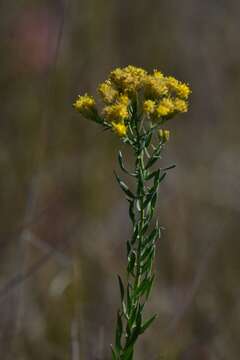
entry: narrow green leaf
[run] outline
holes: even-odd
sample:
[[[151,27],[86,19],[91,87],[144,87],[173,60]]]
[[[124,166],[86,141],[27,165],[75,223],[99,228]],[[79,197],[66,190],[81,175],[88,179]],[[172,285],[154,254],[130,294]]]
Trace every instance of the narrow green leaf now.
[[[141,262],[141,267],[145,267],[144,266],[149,260],[149,258],[152,258],[153,254],[155,251],[155,244],[154,244],[148,248],[147,252],[144,257],[144,258]]]
[[[154,183],[155,187],[155,189],[157,184],[158,184],[161,177],[160,173],[160,169],[158,169],[155,173],[154,179]]]
[[[157,180],[157,181],[158,186],[163,180],[167,174],[165,171],[162,175],[161,174]]]
[[[148,283],[148,286],[146,290],[146,300],[148,300],[151,290],[151,288],[152,288],[155,277],[155,275],[153,274],[150,279]]]
[[[121,301],[123,301],[124,297],[124,286],[121,278],[120,275],[117,275],[119,284],[120,291],[121,297]]]
[[[137,339],[140,334],[141,328],[140,329],[136,326],[137,327],[134,327],[130,336],[127,340],[127,344],[126,345],[127,347],[131,346],[133,347]]]
[[[150,319],[145,322],[144,323],[142,327],[141,328],[141,334],[145,332],[145,331],[152,323],[156,318],[157,316],[155,313],[155,315],[150,318]]]
[[[147,181],[153,179],[151,178],[155,177],[158,171],[157,169],[156,171],[154,171],[150,173],[148,173],[148,176],[147,174],[145,178]]]
[[[118,160],[120,167],[123,171],[124,172],[129,175],[135,177],[136,177],[136,173],[133,173],[127,170],[124,165],[123,162],[123,156],[121,151],[119,149],[118,156]]]
[[[150,245],[156,241],[156,240],[159,236],[160,230],[158,225],[156,225],[156,226],[151,232],[145,239],[143,242],[143,247],[147,245],[145,244],[150,244]]]
[[[145,247],[143,252],[141,254],[141,258],[140,256],[141,262],[141,263],[144,262],[144,261],[150,253],[154,245],[154,243],[148,243]]]
[[[151,141],[153,132],[152,129],[150,130],[149,131],[146,135],[145,138],[145,147],[147,148],[149,145]]]
[[[146,277],[145,277],[138,288],[137,289],[136,295],[138,296],[142,296],[147,288],[148,288],[149,279]]]
[[[155,209],[158,196],[158,194],[159,193],[155,192],[147,204],[145,204],[145,221],[148,221],[149,224],[154,214],[154,211]]]
[[[153,260],[155,253],[155,246],[151,251],[146,260],[141,266],[141,273],[144,274],[146,272],[151,270]]]
[[[152,158],[151,157],[151,156],[148,151],[146,147],[145,146],[144,151],[148,159]]]
[[[160,155],[162,148],[162,144],[159,144],[155,149],[151,157],[147,163],[146,168],[147,169],[153,165],[160,157]]]
[[[137,223],[134,228],[134,230],[131,242],[132,245],[135,243],[139,236],[139,223]]]
[[[141,208],[140,201],[138,198],[136,202],[136,207],[139,212],[141,212]]]
[[[122,301],[122,305],[123,313],[126,319],[128,320],[128,313],[126,305],[124,301]]]
[[[152,216],[155,209],[156,204],[158,195],[157,191],[153,196],[150,203],[151,208],[152,212]]]
[[[176,167],[176,164],[172,164],[174,165],[171,165],[167,167],[162,169],[162,171],[167,171]]]
[[[135,218],[134,207],[134,200],[130,199],[128,199],[129,203],[129,216],[133,224],[135,222]]]
[[[158,156],[152,156],[147,163],[146,168],[147,169],[153,165],[159,158]]]
[[[150,202],[151,204],[151,202],[153,198],[156,194],[158,189],[158,183],[156,182],[154,182],[154,184],[150,189],[143,204],[144,209],[145,208],[147,207]]]
[[[133,346],[141,332],[142,317],[141,312],[142,310],[140,305],[138,305],[136,316],[136,320],[135,327],[134,327],[131,335],[127,342],[126,347],[127,345],[127,347],[132,345]]]
[[[131,316],[130,316],[129,320],[128,324],[129,322],[130,329],[134,323],[135,322],[138,310],[138,306],[135,306],[132,310]],[[134,295],[135,297],[135,294]]]
[[[154,187],[152,188],[151,188],[147,195],[145,200],[143,204],[143,208],[145,209],[151,201],[153,197],[154,196],[156,191]]]
[[[131,293],[130,285],[128,283],[127,290],[127,304],[128,314],[130,314],[132,306],[132,302]]]
[[[142,229],[141,234],[145,234],[148,229],[149,224],[148,221],[145,221]]]
[[[119,311],[118,310],[117,317],[117,324],[115,340],[115,347],[118,353],[122,350],[122,348],[121,341],[123,328],[121,316]]]
[[[133,273],[135,265],[136,258],[136,254],[135,251],[132,251],[128,259],[128,266],[127,270],[129,274],[130,273],[134,275]]]
[[[162,182],[166,175],[166,173],[162,173],[164,174],[160,175],[159,169],[156,173],[154,180],[154,182],[153,186],[150,188],[143,205],[145,209],[148,204],[148,203],[153,201],[153,205],[155,206],[157,198],[157,194],[159,184]],[[152,198],[156,197],[155,199]]]
[[[115,171],[114,173],[116,178],[121,188],[127,196],[133,199],[135,198],[134,194],[130,191],[128,187],[119,177],[116,173]]]
[[[136,320],[136,328],[139,330],[141,328],[142,320],[141,309],[139,306],[139,309]]]

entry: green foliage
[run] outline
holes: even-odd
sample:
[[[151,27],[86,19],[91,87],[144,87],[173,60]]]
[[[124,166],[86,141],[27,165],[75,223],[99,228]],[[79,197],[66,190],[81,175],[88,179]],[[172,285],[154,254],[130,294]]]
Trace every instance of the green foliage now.
[[[141,118],[136,115],[136,109],[132,113],[131,126],[131,130],[124,142],[128,144],[133,152],[135,159],[135,167],[133,171],[127,170],[124,164],[122,151],[119,151],[118,156],[119,166],[123,172],[134,179],[135,185],[135,190],[130,190],[127,184],[115,173],[116,178],[119,185],[124,193],[129,204],[129,217],[132,223],[133,229],[132,238],[127,241],[127,264],[125,285],[120,276],[118,277],[121,299],[121,306],[117,313],[117,321],[114,347],[112,347],[112,359],[117,360],[132,360],[134,355],[134,348],[137,340],[151,325],[155,319],[156,315],[151,316],[148,320],[143,320],[144,314],[144,308],[150,294],[154,281],[153,265],[155,254],[156,244],[161,234],[161,228],[157,222],[153,220],[156,208],[159,186],[164,179],[167,173],[174,165],[168,167],[164,169],[154,169],[153,167],[161,157],[161,153],[166,142],[160,139],[156,135],[156,130],[157,126],[150,123],[149,129],[144,129],[141,122]]]

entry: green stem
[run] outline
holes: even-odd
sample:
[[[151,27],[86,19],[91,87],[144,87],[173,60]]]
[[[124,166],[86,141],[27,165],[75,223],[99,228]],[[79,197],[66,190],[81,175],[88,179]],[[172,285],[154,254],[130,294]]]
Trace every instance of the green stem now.
[[[143,205],[144,199],[144,186],[142,183],[142,174],[144,173],[144,169],[143,152],[139,155],[138,168],[138,180],[139,196],[138,198],[140,211],[139,228],[139,237],[138,241],[137,258],[137,270],[136,283],[135,283],[137,288],[141,279],[140,267],[141,263],[140,261],[141,251],[142,242],[143,234],[142,234],[144,222],[144,209]]]
[[[132,360],[134,355],[134,347],[137,339],[149,326],[155,318],[155,316],[142,323],[143,309],[150,293],[154,277],[152,269],[155,251],[155,243],[159,235],[159,230],[157,222],[153,231],[149,231],[150,225],[155,208],[158,188],[161,179],[159,170],[150,172],[150,167],[160,158],[161,146],[159,142],[156,147],[152,146],[153,149],[152,154],[148,154],[148,158],[147,165],[144,164],[144,158],[147,148],[150,144],[154,127],[147,131],[142,127],[140,119],[135,115],[133,118],[131,136],[128,142],[132,149],[136,158],[134,175],[127,173],[135,178],[136,182],[136,190],[135,194],[130,191],[125,183],[117,176],[117,180],[125,193],[129,202],[129,212],[133,225],[134,233],[131,241],[127,242],[128,259],[127,274],[127,284],[125,289],[121,279],[119,277],[122,305],[121,309],[118,313],[118,318],[116,330],[116,338],[115,347],[113,351],[113,360]],[[147,181],[152,181],[152,187],[147,186]],[[120,166],[124,170],[122,163],[122,155],[121,155]]]

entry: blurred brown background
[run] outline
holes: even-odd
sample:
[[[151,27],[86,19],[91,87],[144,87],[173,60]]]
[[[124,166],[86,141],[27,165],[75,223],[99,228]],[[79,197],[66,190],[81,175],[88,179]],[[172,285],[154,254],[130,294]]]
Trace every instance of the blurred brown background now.
[[[209,360],[236,360],[240,359],[239,244],[239,184],[240,167],[239,162],[240,62],[239,25],[240,3],[236,0],[229,1],[123,0],[57,0],[47,1],[20,0],[2,2],[0,8],[0,66],[1,117],[0,124],[0,245],[0,357],[4,360],[69,360],[110,360],[109,343],[113,341],[113,330],[119,297],[115,273],[121,273],[125,262],[125,240],[130,234],[131,229],[127,214],[127,204],[113,177],[113,169],[117,168],[116,157],[120,143],[117,137],[84,120],[72,110],[73,99],[79,93],[89,92],[94,94],[96,86],[115,67],[131,64],[151,70],[157,68],[182,80],[190,83],[193,91],[189,113],[170,122],[171,140],[161,164],[177,163],[177,168],[170,172],[161,190],[159,205],[159,220],[167,228],[159,245],[156,263],[157,280],[148,309],[149,313],[158,312],[159,316],[154,325],[139,342],[136,355],[137,360]]]

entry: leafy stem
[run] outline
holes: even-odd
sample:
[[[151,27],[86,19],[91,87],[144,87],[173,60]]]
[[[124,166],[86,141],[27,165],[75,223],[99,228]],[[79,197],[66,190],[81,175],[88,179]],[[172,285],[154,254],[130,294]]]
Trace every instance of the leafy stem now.
[[[160,169],[151,169],[159,159],[165,142],[158,138],[154,140],[156,126],[152,126],[146,131],[142,125],[141,117],[133,112],[131,122],[131,131],[129,137],[125,141],[130,145],[135,157],[135,168],[133,172],[128,171],[123,164],[123,154],[119,152],[118,160],[121,170],[126,174],[134,178],[135,184],[135,191],[130,190],[126,183],[116,174],[117,181],[124,192],[129,203],[129,214],[133,227],[133,232],[131,240],[127,242],[127,273],[125,286],[120,276],[118,276],[121,296],[121,307],[118,313],[115,340],[115,345],[112,349],[112,359],[117,360],[132,360],[134,355],[134,347],[138,338],[152,323],[156,315],[143,322],[143,313],[145,305],[147,301],[154,281],[153,264],[155,253],[156,242],[160,236],[160,227],[157,221],[153,223],[154,212],[156,207],[157,196],[160,183],[164,178],[167,172]]]

